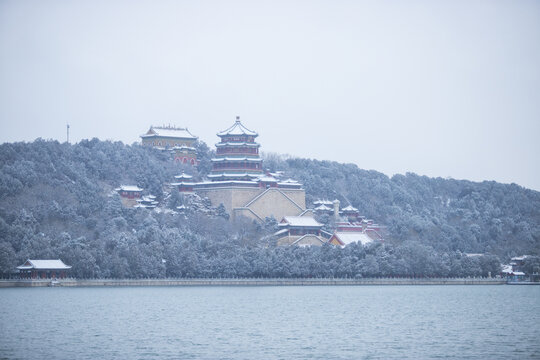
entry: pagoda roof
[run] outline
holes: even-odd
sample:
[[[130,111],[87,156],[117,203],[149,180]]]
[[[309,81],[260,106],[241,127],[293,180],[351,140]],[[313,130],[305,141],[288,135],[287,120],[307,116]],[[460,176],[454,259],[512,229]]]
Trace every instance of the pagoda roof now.
[[[260,145],[259,143],[253,142],[221,142],[214,145],[217,147],[221,147],[232,146],[237,147],[241,146],[254,147],[259,147]]]
[[[356,212],[359,210],[351,205],[348,206],[342,209],[342,211],[347,212]]]
[[[63,263],[63,261],[59,259],[55,260],[36,260],[28,259],[25,263],[17,267],[17,269],[22,270],[28,270],[32,269],[39,270],[54,270],[69,269],[72,267]]]
[[[120,187],[115,190],[120,191],[137,192],[142,192],[143,190],[144,189],[137,187],[139,186],[129,185],[121,185]]]
[[[319,211],[333,211],[333,209],[323,204],[321,205],[317,206],[319,207],[314,208],[314,210]]]
[[[262,176],[258,179],[256,180],[259,182],[268,182],[277,183],[278,181],[278,180],[271,176]]]
[[[179,179],[191,179],[194,177],[190,175],[183,172],[182,174],[174,176],[174,178]]]
[[[328,200],[322,200],[321,199],[314,201],[313,205],[333,205],[333,202]]]
[[[227,178],[239,178],[237,177],[244,178],[242,177],[258,178],[260,175],[260,173],[245,173],[247,172],[241,173],[232,173],[218,172],[220,173],[206,175],[209,178],[218,178],[222,177]]]
[[[238,135],[242,135],[257,136],[259,135],[255,132],[246,128],[245,126],[240,123],[239,117],[237,117],[235,122],[232,126],[225,130],[218,133],[217,136]]]
[[[157,127],[151,126],[146,134],[139,136],[143,138],[152,137],[167,137],[174,138],[191,139],[195,140],[197,137],[190,133],[187,128],[180,128],[168,126],[168,127],[163,126],[161,127],[155,126]]]

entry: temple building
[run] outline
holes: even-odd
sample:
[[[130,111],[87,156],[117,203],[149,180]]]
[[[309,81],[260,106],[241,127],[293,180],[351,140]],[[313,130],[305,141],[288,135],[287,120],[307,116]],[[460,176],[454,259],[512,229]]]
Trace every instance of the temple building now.
[[[146,195],[148,196],[144,196],[141,198],[136,200],[138,204],[133,207],[137,208],[141,208],[152,209],[156,208],[159,203],[156,200],[156,196],[152,195]]]
[[[255,139],[258,135],[257,133],[248,129],[242,124],[237,116],[235,123],[227,129],[217,134],[221,140],[216,146],[216,157],[212,159],[212,173],[207,177],[213,181],[232,180],[249,181],[258,178],[263,175],[262,162],[259,153],[260,144],[256,143]]]
[[[361,220],[361,217],[359,212],[357,208],[356,208],[351,205],[346,206],[348,207],[343,208],[340,212],[341,215],[349,221],[354,222]]]
[[[176,181],[170,184],[171,186],[175,187],[181,192],[193,192],[193,187],[194,183],[193,180],[193,176],[183,173],[174,177]]]
[[[115,189],[117,191],[121,198],[122,205],[128,207],[133,207],[138,204],[137,200],[141,198],[143,189],[133,185],[121,185],[119,188]]]
[[[326,241],[324,238],[322,229],[323,225],[310,216],[285,216],[279,224],[280,230],[273,235],[277,238],[276,243],[281,246],[285,245],[304,246],[322,246]]]
[[[258,134],[244,126],[237,116],[235,123],[225,130],[218,133],[220,141],[216,146],[216,154],[212,160],[212,168],[207,181],[193,182],[186,178],[176,178],[177,182],[170,184],[183,192],[194,192],[203,198],[207,197],[215,207],[223,204],[231,219],[242,216],[263,222],[267,216],[281,219],[286,216],[312,216],[311,212],[305,212],[305,191],[300,183],[291,179],[282,179],[280,174],[271,174],[263,171],[263,163],[259,153],[260,144],[255,141]]]
[[[20,278],[27,279],[51,279],[58,278],[62,279],[66,277],[66,271],[72,267],[64,264],[62,260],[34,260],[28,259],[25,263],[17,267],[19,272]]]
[[[151,146],[159,149],[166,150],[171,152],[175,161],[184,164],[197,165],[197,159],[196,150],[194,147],[197,137],[190,133],[187,128],[179,128],[171,126],[167,126],[157,127],[151,126],[147,133],[141,136],[143,146]]]
[[[353,243],[358,243],[362,245],[366,245],[375,241],[383,241],[379,226],[374,224],[371,220],[364,220],[360,222],[340,222],[336,224],[336,230],[328,242],[331,244],[343,247]]]

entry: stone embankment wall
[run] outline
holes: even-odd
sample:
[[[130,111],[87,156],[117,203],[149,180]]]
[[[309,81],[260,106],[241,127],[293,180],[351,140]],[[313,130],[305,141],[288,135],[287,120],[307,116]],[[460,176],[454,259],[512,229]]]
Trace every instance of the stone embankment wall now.
[[[484,278],[444,278],[422,279],[398,278],[376,278],[370,279],[367,278],[363,279],[90,279],[86,280],[82,279],[68,279],[51,282],[51,280],[0,280],[0,287],[37,287],[56,286],[69,287],[92,286],[350,286],[373,285],[501,285],[506,283],[506,279]]]

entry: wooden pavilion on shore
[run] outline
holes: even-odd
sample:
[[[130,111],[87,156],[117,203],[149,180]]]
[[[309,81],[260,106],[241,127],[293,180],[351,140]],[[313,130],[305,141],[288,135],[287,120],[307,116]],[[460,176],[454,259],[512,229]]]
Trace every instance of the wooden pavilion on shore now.
[[[28,259],[25,263],[17,267],[20,279],[53,279],[57,278],[62,279],[66,277],[66,271],[72,268],[68,265],[66,265],[61,259],[53,260],[36,260]]]

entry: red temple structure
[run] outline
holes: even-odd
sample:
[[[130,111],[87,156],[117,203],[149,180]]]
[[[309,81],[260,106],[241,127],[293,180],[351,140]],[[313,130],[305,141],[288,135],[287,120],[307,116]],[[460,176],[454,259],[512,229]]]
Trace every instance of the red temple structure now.
[[[263,176],[262,161],[259,154],[260,144],[256,143],[255,139],[258,135],[257,133],[248,129],[242,125],[238,116],[235,123],[227,129],[217,134],[222,139],[216,146],[216,157],[212,159],[213,168],[211,174],[207,177],[212,181],[223,181],[232,180],[248,181]]]
[[[121,197],[122,204],[127,207],[133,207],[137,205],[137,201],[141,198],[143,190],[137,186],[133,185],[121,185],[119,188],[115,189]]]
[[[283,173],[272,173],[263,171],[263,162],[259,152],[260,145],[255,140],[259,134],[245,127],[240,121],[237,116],[235,123],[225,130],[217,134],[221,141],[216,144],[216,155],[211,159],[212,167],[208,179],[194,183],[192,178],[183,174],[175,177],[175,181],[170,185],[185,193],[194,192],[202,198],[208,198],[212,205],[216,207],[222,204],[232,220],[240,216],[263,222],[269,216],[279,220],[285,216],[305,216],[305,191],[300,183],[294,180],[282,178]]]
[[[142,145],[154,147],[162,150],[166,150],[171,152],[176,163],[179,163],[193,165],[198,165],[197,154],[196,149],[194,145],[197,139],[187,128],[182,128],[171,126],[151,126],[147,133],[140,136],[142,139]]]

